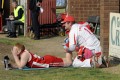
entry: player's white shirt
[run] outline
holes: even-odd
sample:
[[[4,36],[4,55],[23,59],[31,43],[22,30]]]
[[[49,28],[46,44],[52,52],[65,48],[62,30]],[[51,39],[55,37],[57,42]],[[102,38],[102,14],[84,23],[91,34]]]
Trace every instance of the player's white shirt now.
[[[72,45],[80,46],[78,47],[83,46],[93,51],[95,52],[93,53],[101,52],[100,42],[99,41],[95,35],[84,25],[79,24],[76,24],[72,25],[69,35],[69,47],[74,46]]]

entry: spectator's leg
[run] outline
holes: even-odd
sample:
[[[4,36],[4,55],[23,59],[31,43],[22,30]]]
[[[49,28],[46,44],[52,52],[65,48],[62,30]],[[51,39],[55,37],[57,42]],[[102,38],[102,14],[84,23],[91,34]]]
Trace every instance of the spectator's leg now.
[[[11,37],[12,38],[18,37],[16,35],[16,28],[15,24],[21,24],[23,22],[16,20],[15,21],[11,21],[12,34]]]
[[[10,37],[12,35],[11,31],[12,33],[11,22],[10,20],[7,20],[7,24],[8,34],[6,37]]]
[[[32,25],[34,32],[35,36],[34,39],[40,39],[40,28],[38,20],[39,13],[35,12],[31,12],[32,24]]]
[[[7,26],[8,32],[11,32],[11,21],[8,20],[7,22]]]

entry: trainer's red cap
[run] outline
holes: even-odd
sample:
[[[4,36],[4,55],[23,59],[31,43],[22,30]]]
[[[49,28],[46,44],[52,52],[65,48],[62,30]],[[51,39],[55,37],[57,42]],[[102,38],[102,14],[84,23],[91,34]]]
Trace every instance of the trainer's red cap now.
[[[65,19],[67,14],[66,13],[62,13],[61,15],[61,19],[64,20]]]
[[[68,22],[74,22],[75,20],[73,16],[66,15],[65,19],[61,22],[63,23]]]

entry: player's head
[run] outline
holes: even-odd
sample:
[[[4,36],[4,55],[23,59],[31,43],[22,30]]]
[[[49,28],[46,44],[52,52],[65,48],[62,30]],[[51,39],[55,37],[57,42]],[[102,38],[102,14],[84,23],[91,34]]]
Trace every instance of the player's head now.
[[[25,46],[23,44],[17,43],[16,43],[13,48],[14,51],[16,51],[16,54],[18,55],[22,54],[20,53],[22,52],[25,50]]]
[[[15,46],[22,51],[26,50],[25,49],[25,46],[23,44],[17,43],[16,42]]]
[[[70,30],[72,25],[75,23],[75,20],[73,16],[67,15],[66,15],[65,19],[61,22],[64,23],[65,29]]]
[[[12,5],[14,8],[17,7],[18,3],[16,0],[13,0],[12,3]]]

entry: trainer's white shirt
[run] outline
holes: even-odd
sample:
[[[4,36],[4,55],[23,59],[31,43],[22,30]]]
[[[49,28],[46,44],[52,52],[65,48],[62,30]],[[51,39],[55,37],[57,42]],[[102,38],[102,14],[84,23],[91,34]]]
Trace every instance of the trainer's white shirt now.
[[[97,38],[86,26],[87,25],[77,24],[73,24],[70,31],[69,36],[69,49],[67,50],[72,51],[76,48],[73,46],[80,46],[78,47],[83,46],[93,51],[95,52],[93,53],[101,52],[100,42]]]

